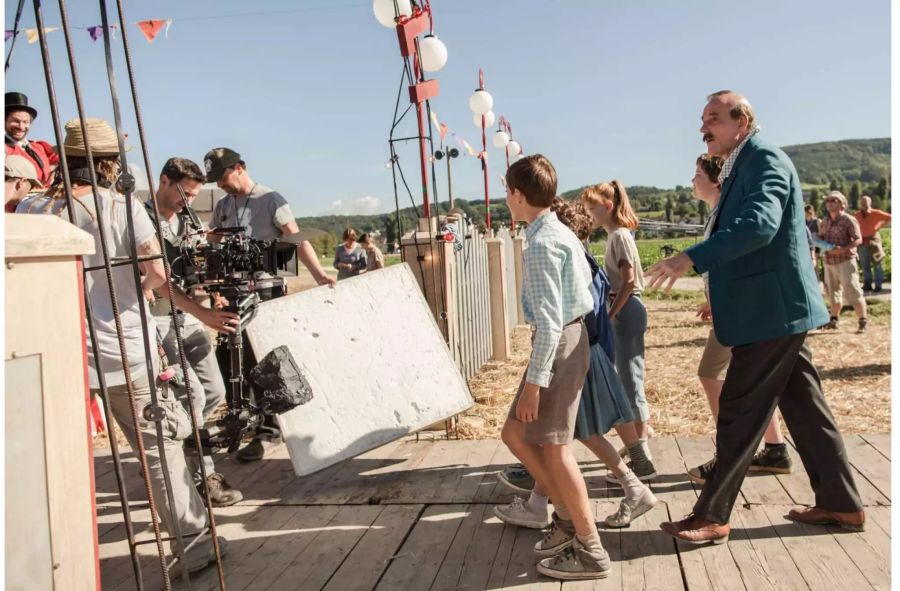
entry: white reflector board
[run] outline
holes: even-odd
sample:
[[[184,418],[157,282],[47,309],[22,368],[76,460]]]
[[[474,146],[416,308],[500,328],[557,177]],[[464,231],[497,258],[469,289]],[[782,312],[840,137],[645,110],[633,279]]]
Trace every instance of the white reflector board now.
[[[262,303],[245,333],[258,360],[280,345],[287,346],[313,390],[313,401],[277,416],[296,473],[301,477],[379,446],[464,411],[473,405],[472,397],[453,360],[408,264],[400,264],[339,282],[335,289],[321,287]]]

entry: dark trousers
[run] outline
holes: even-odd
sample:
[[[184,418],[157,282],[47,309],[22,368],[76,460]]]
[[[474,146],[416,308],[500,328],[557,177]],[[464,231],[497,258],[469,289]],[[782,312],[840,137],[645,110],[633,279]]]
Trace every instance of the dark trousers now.
[[[810,348],[805,344],[806,332],[795,335],[734,347],[719,402],[719,416],[717,424],[717,454],[715,466],[705,483],[693,511],[697,516],[718,523],[727,523],[746,473],[775,408],[779,407],[810,480],[817,506],[830,511],[853,512],[862,508],[842,439],[822,391],[819,375],[812,362]]]

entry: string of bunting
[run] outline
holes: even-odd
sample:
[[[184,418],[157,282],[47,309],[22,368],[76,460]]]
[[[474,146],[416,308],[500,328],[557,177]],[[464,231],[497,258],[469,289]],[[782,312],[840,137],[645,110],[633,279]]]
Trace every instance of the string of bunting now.
[[[482,158],[487,153],[479,153],[464,139],[452,130],[444,123],[440,122],[436,112],[433,110],[430,111],[432,123],[438,128],[440,134],[441,144],[443,146],[445,136],[449,133],[454,139],[466,152],[470,156],[478,158]]]
[[[161,30],[165,27],[165,36],[168,37],[169,30],[173,22],[172,18],[166,19],[155,19],[139,21],[132,24],[138,27],[148,42],[152,43]],[[5,30],[5,41],[7,41],[19,33],[24,33],[29,44],[36,43],[39,39],[39,32],[37,28],[28,28],[17,31],[13,30]],[[101,38],[104,32],[102,25],[74,27],[73,28],[86,30],[93,43]],[[59,30],[61,27],[44,27],[44,33],[47,34]],[[118,24],[112,24],[109,26],[111,35],[115,38],[115,33],[118,28]]]

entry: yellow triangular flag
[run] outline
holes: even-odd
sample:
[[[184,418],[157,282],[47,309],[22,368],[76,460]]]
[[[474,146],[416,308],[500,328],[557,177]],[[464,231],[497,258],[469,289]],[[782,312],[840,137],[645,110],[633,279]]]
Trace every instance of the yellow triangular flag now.
[[[28,29],[25,29],[27,40],[29,44],[33,44],[39,40],[39,32],[37,28],[32,28]],[[43,29],[45,34],[52,32],[59,29],[59,27],[47,27]]]

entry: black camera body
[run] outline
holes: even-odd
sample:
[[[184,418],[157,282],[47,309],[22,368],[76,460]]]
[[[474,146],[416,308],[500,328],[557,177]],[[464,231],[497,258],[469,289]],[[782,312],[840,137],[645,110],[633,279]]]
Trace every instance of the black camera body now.
[[[257,273],[268,273],[275,276],[279,269],[277,240],[257,240],[244,235],[244,227],[218,229],[216,233],[225,234],[221,242],[204,244],[195,249],[193,255],[194,266],[198,269],[198,277],[201,284],[216,282],[226,282],[246,280],[252,280]]]

